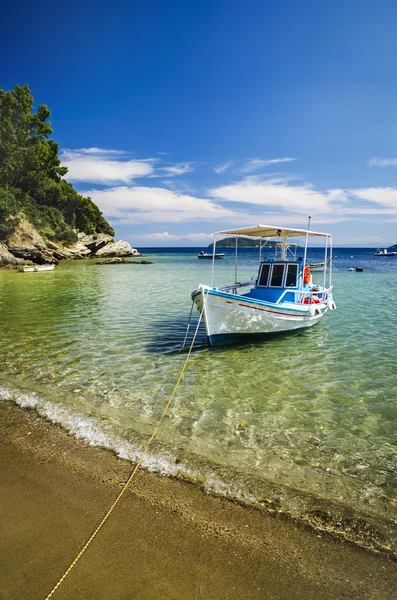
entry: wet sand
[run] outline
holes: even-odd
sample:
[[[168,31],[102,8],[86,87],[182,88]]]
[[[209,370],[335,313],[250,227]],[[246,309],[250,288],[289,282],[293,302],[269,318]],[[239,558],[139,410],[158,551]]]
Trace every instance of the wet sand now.
[[[53,599],[138,600],[226,599],[309,600],[342,598],[388,600],[397,597],[397,564],[389,559],[310,530],[289,520],[268,515],[221,498],[213,498],[192,485],[140,471],[129,490],[90,547],[54,595]],[[0,600],[44,600],[86,541],[114,499],[131,470],[131,465],[106,450],[88,447],[34,413],[6,403],[0,403],[0,457],[2,469],[0,492]]]

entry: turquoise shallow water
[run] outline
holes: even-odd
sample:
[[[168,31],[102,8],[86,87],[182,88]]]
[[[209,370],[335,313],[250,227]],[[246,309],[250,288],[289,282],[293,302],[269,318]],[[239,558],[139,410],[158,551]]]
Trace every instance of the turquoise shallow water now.
[[[164,475],[180,476],[199,483],[205,489],[327,528],[359,542],[397,552],[396,452],[397,382],[396,358],[397,334],[397,259],[373,258],[373,250],[336,250],[334,278],[337,311],[331,312],[314,328],[261,343],[209,350],[202,330],[177,396],[144,465]],[[196,260],[197,250],[147,250],[152,265],[96,265],[91,262],[63,262],[54,272],[25,274],[0,270],[0,397],[35,409],[90,443],[114,448],[122,457],[135,459],[144,439],[149,436],[176,381],[186,355],[179,353],[190,309],[190,293],[200,283],[209,283],[211,262]],[[257,255],[253,249],[241,251],[238,280],[256,275]],[[216,284],[234,281],[233,251],[217,266]],[[349,266],[364,266],[364,273],[348,272]],[[312,260],[320,259],[314,250]]]

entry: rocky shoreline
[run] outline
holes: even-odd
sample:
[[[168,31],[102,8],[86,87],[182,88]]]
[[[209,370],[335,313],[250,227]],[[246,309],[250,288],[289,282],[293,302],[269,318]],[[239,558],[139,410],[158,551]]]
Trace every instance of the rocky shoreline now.
[[[42,264],[58,264],[59,260],[70,259],[105,258],[107,259],[116,258],[138,257],[142,255],[127,242],[122,240],[115,242],[110,235],[101,233],[97,234],[87,234],[83,232],[76,232],[78,239],[76,243],[68,245],[44,239],[28,220],[22,219],[14,232],[6,242],[0,242],[0,268],[16,268],[21,265]]]

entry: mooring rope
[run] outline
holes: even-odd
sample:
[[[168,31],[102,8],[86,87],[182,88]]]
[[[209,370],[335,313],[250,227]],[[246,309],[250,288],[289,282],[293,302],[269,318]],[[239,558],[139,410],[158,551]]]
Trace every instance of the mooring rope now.
[[[188,336],[188,331],[189,333],[191,319],[194,305],[194,301],[193,299],[189,317],[187,327],[183,343],[179,351],[180,352],[184,349],[186,341]]]
[[[196,338],[203,314],[205,306],[205,298],[203,293],[203,305],[192,341],[190,346],[183,366],[171,395],[164,408],[161,416],[157,423],[149,440],[146,444],[137,463],[133,469],[120,492],[98,525],[85,544],[64,573],[50,592],[44,600],[49,600],[60,586],[78,562],[110,516],[125,493],[138,470],[148,450],[151,443],[155,437],[173,399],[181,381],[192,351]]]

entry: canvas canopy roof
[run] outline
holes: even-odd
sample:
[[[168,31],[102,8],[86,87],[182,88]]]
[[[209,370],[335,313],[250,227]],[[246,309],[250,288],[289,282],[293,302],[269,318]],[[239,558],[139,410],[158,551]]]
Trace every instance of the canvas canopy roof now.
[[[217,235],[234,235],[250,237],[271,238],[284,238],[304,236],[308,233],[309,236],[331,237],[331,234],[299,229],[294,229],[258,224],[258,225],[242,228],[233,229],[217,232]]]

